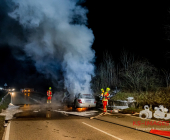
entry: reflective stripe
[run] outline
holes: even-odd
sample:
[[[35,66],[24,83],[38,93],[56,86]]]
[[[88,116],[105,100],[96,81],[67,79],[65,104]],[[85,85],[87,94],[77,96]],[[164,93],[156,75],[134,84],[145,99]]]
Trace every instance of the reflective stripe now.
[[[109,93],[107,92],[105,92],[103,96],[102,102],[103,101],[108,101]]]
[[[47,91],[47,96],[52,96],[52,91],[50,90]]]

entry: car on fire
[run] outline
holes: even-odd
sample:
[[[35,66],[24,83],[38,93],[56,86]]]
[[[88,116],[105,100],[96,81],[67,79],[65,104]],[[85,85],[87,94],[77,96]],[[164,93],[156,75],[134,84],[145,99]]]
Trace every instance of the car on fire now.
[[[79,93],[74,96],[71,96],[68,92],[64,97],[62,101],[63,103],[64,104],[68,106],[68,107],[72,107],[76,109],[77,108],[91,108],[96,107],[96,101],[93,95],[91,94],[85,94]]]

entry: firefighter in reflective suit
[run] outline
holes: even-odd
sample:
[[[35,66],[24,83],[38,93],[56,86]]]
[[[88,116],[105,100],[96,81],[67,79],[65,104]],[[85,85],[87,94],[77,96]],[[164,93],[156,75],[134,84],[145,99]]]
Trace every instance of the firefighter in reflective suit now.
[[[103,89],[103,92],[101,94],[103,106],[103,114],[106,114],[107,112],[107,106],[109,98],[109,94],[110,88],[106,88],[106,92],[105,93]],[[102,89],[101,88],[101,90],[102,90]]]
[[[47,103],[51,103],[52,94],[51,87],[49,87],[49,90],[47,92]]]
[[[101,95],[99,96],[103,97],[104,91],[103,87],[101,90]]]

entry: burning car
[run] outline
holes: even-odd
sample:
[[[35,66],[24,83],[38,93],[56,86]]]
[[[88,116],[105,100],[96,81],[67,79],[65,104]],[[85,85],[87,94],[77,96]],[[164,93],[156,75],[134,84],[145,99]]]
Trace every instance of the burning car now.
[[[69,108],[70,106],[76,109],[77,108],[89,108],[96,107],[96,101],[93,95],[91,94],[85,94],[79,93],[72,97],[70,94],[67,94],[63,99],[63,103],[67,105]]]

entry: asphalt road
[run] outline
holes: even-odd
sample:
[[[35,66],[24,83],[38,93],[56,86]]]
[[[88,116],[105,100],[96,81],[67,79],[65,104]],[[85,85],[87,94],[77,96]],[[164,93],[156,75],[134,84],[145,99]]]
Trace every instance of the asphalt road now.
[[[9,140],[73,140],[104,140],[159,140],[168,139],[168,138],[151,134],[150,135],[149,130],[144,130],[145,128],[158,127],[156,126],[143,125],[139,125],[135,122],[142,121],[144,125],[146,120],[142,120],[139,118],[129,116],[120,114],[113,114],[93,119],[88,119],[92,116],[95,116],[102,112],[93,110],[88,110],[85,112],[78,112],[70,110],[64,107],[64,108],[59,104],[55,102],[51,104],[45,104],[47,103],[39,104],[30,98],[34,97],[30,95],[28,96],[18,93],[13,96],[13,104],[20,105],[23,112],[16,114],[10,124],[10,131]],[[158,126],[161,127],[165,127],[170,128],[169,124],[168,126]]]
[[[14,92],[9,92],[13,94],[11,94],[12,96],[11,95],[12,99],[12,103],[15,105],[22,105],[27,104],[31,105],[32,104],[36,104],[36,102],[35,101],[30,99],[31,96],[33,96],[32,93],[28,93]]]

